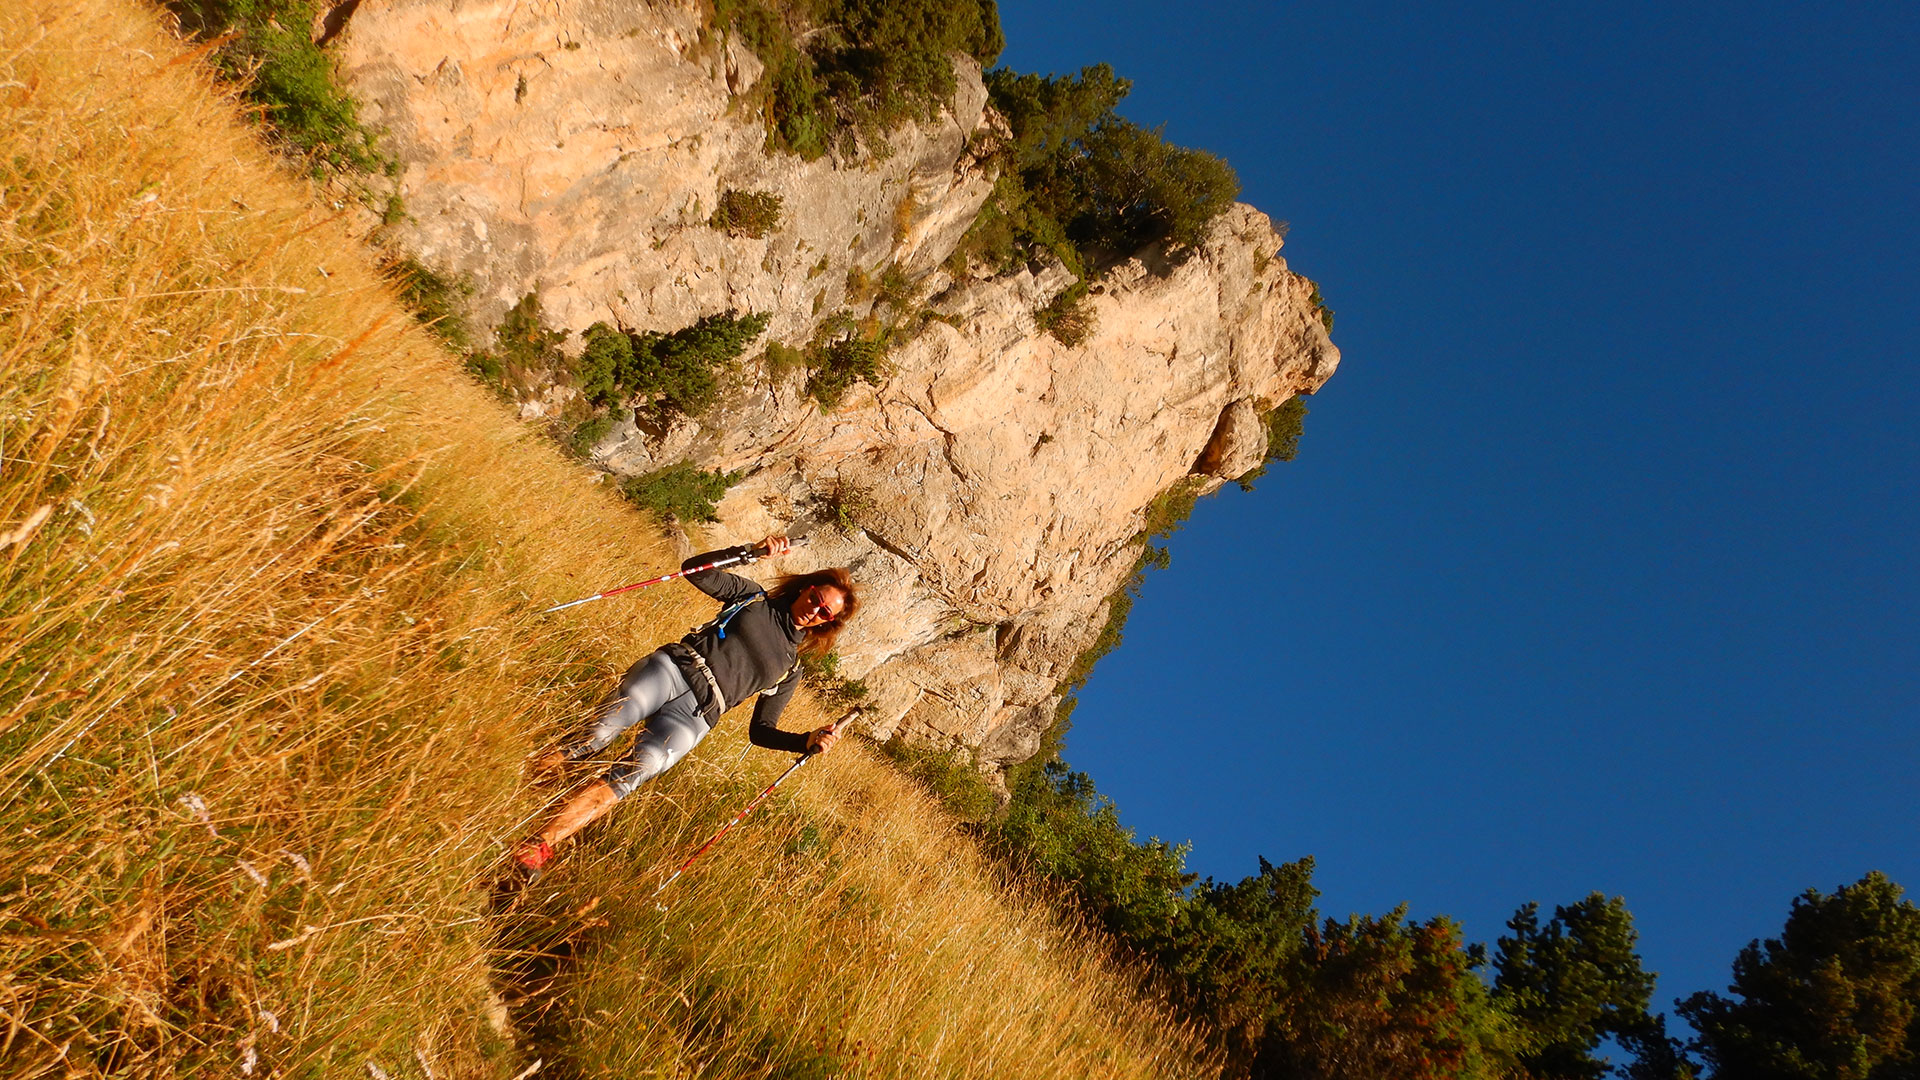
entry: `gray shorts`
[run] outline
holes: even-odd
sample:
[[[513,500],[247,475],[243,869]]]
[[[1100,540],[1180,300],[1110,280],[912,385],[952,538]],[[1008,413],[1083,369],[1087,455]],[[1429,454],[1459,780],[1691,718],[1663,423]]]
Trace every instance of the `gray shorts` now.
[[[693,749],[710,730],[678,665],[663,652],[655,651],[632,666],[622,678],[616,689],[604,702],[584,738],[564,748],[567,760],[580,760],[597,755],[625,731],[644,720],[645,726],[624,758],[615,761],[602,777],[620,799],[669,769]]]

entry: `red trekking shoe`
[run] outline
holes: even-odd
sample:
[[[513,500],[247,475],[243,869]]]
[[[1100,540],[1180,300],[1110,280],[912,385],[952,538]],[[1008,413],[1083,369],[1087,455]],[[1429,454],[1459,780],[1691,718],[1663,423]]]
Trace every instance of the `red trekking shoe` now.
[[[514,853],[512,863],[512,872],[521,887],[531,886],[541,878],[554,855],[554,850],[551,844],[539,837],[533,837],[521,843]]]

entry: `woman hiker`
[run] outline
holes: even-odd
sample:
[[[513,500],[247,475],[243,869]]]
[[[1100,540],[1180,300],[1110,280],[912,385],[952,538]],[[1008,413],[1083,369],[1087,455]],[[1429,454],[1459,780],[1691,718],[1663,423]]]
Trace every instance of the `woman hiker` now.
[[[806,733],[780,730],[776,725],[800,678],[799,656],[824,656],[858,607],[857,593],[846,570],[835,568],[781,578],[770,591],[742,577],[715,568],[687,575],[686,580],[725,606],[714,620],[632,665],[581,738],[544,756],[536,767],[545,770],[595,755],[635,724],[646,723],[630,751],[558,810],[539,831],[518,846],[513,857],[515,875],[525,884],[538,878],[552,858],[556,846],[613,807],[621,799],[677,763],[696,746],[731,705],[759,692],[748,734],[753,745],[790,753],[824,753],[840,738],[832,724]],[[694,556],[683,563],[683,570],[746,553],[772,558],[790,550],[788,538],[776,535],[751,548],[739,547]]]

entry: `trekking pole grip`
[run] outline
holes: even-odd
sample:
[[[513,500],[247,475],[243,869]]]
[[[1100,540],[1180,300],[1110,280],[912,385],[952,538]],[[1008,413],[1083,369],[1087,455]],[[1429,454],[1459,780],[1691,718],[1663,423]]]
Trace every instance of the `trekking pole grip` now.
[[[771,550],[767,543],[763,542],[749,546],[749,558],[754,561],[771,557]],[[796,550],[807,545],[809,538],[805,535],[785,537],[788,552]]]

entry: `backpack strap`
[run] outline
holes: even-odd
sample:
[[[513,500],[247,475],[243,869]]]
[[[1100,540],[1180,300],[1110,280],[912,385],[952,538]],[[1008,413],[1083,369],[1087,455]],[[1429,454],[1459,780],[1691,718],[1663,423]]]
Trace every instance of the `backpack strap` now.
[[[710,628],[715,631],[717,639],[724,640],[726,636],[726,627],[737,614],[751,604],[766,599],[766,594],[764,590],[748,598],[731,603],[722,609],[714,619],[690,632],[688,638],[703,632]],[[801,663],[797,652],[794,662],[774,685],[784,682],[801,669]],[[718,693],[717,682],[714,682],[714,690]],[[712,681],[710,671],[707,678]],[[705,669],[704,662],[700,666]]]
[[[762,590],[751,597],[730,604],[723,608],[714,619],[692,631],[690,635],[701,633],[709,629],[715,630],[718,640],[724,640],[726,636],[726,627],[737,614],[751,604],[765,599],[766,593]]]

